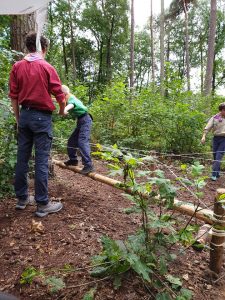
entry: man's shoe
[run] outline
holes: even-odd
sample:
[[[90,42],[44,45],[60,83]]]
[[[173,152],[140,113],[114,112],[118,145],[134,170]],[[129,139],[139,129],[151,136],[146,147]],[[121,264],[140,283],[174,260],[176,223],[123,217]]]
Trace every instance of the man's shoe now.
[[[84,175],[88,175],[87,174],[94,171],[94,169],[93,165],[89,166],[84,166],[80,173]]]
[[[215,176],[211,176],[211,180],[214,181],[218,180],[217,179],[217,177]]]
[[[36,210],[35,215],[39,217],[43,217],[51,213],[55,213],[59,211],[63,208],[63,204],[60,202],[49,202],[48,204],[44,205],[38,204],[37,207],[37,212]]]
[[[63,163],[67,166],[78,166],[78,160],[68,160]]]
[[[15,209],[20,210],[24,210],[29,203],[30,203],[30,199],[29,198],[25,200],[18,200],[16,205]]]

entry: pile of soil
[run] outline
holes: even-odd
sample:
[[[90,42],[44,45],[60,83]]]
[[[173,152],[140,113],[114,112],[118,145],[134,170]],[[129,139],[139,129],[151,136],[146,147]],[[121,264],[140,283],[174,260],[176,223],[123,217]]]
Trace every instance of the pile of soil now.
[[[101,249],[100,236],[107,235],[113,239],[124,240],[137,229],[140,224],[139,217],[125,214],[123,209],[131,206],[129,200],[123,197],[122,192],[104,184],[94,181],[88,177],[55,167],[55,177],[49,181],[49,194],[52,199],[61,200],[64,206],[63,210],[56,214],[50,215],[41,219],[34,216],[35,206],[30,205],[23,211],[15,211],[15,199],[5,199],[0,202],[0,291],[4,291],[12,294],[23,300],[31,299],[35,300],[62,299],[69,299],[82,300],[86,292],[95,287],[95,300],[113,299],[118,300],[128,300],[153,299],[140,280],[134,274],[130,273],[124,276],[121,289],[114,289],[111,280],[107,278],[101,280],[93,278],[89,275],[91,257],[98,254]],[[223,277],[215,284],[211,282],[208,270],[209,260],[209,251],[197,252],[189,247],[183,254],[178,256],[176,263],[171,269],[174,274],[182,279],[184,287],[188,288],[193,291],[195,300],[220,300],[225,299],[225,288]],[[47,272],[61,274],[66,285],[64,289],[55,294],[51,293],[40,277],[35,279],[31,284],[20,284],[21,275],[28,266]],[[223,185],[223,177],[216,182],[208,182],[205,191],[205,202],[209,203],[213,201],[217,189]],[[107,174],[106,164],[96,160],[95,165],[96,173]],[[75,270],[70,272],[60,272],[68,265],[72,266]],[[183,190],[184,196],[183,200],[188,198]],[[32,180],[31,182],[31,194],[33,193]],[[177,215],[178,219],[183,216]]]

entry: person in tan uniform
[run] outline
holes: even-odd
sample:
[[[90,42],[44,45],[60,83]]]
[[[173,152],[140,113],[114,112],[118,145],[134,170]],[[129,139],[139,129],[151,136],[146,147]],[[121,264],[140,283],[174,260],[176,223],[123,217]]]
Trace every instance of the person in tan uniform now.
[[[224,102],[219,105],[218,110],[219,108],[219,113],[218,113],[210,118],[204,130],[201,142],[203,144],[205,143],[207,132],[212,131],[214,136],[213,139],[212,145],[213,151],[213,156],[214,162],[213,160],[212,173],[211,180],[216,181],[220,176],[220,169],[221,161],[225,152],[225,102]]]

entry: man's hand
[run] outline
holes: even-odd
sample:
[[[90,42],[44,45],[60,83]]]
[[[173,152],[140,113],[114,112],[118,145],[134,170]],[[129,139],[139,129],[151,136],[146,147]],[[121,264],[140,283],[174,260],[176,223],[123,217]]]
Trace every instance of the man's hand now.
[[[203,134],[201,141],[202,144],[204,144],[206,140],[205,134],[204,136]]]

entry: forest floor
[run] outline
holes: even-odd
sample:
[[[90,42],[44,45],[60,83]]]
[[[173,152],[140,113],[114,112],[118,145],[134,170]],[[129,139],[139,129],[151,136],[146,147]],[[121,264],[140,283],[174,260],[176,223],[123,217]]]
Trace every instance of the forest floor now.
[[[113,299],[118,300],[141,300],[153,299],[140,280],[132,272],[124,276],[122,283],[122,287],[117,290],[113,288],[112,280],[107,279],[101,280],[93,278],[89,275],[90,259],[93,255],[97,255],[101,249],[100,237],[105,234],[116,240],[124,240],[138,228],[140,221],[138,216],[128,215],[123,212],[124,208],[130,207],[130,201],[123,196],[121,191],[71,171],[55,167],[55,177],[49,181],[49,194],[52,199],[60,199],[64,205],[63,210],[56,214],[50,215],[41,219],[34,216],[35,206],[29,206],[23,211],[15,211],[15,199],[4,199],[0,204],[0,290],[13,294],[22,300],[33,299],[31,300],[66,299],[82,300],[86,292],[96,287],[95,300]],[[183,286],[193,291],[193,300],[225,300],[225,283],[222,277],[216,284],[211,282],[208,275],[209,251],[196,252],[192,248],[188,248],[177,260],[173,268],[173,273],[181,278],[183,282]],[[51,294],[41,278],[35,278],[31,284],[20,284],[21,274],[29,266],[56,276],[61,276],[66,284],[65,288],[55,294]],[[206,196],[203,200],[207,204],[212,203],[215,195],[216,189],[224,186],[224,176],[216,182],[208,181],[204,191]],[[96,173],[107,174],[106,164],[100,161],[95,161]],[[76,270],[69,272],[65,271],[67,265],[73,266]],[[33,189],[31,180],[31,195]],[[183,217],[177,213],[178,218]],[[221,276],[225,275],[223,269]],[[188,195],[183,195],[186,200]]]

